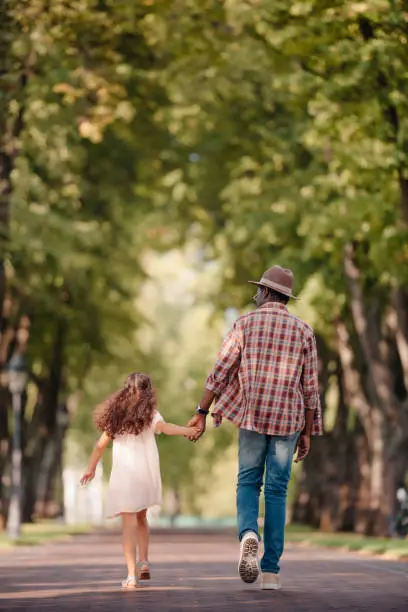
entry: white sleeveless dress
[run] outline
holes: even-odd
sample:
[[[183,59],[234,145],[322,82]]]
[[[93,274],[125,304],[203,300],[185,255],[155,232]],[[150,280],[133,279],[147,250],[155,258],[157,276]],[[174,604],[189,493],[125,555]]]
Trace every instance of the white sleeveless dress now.
[[[126,434],[115,437],[113,441],[112,462],[112,468],[106,502],[106,518],[112,518],[122,513],[134,513],[153,506],[162,505],[162,491],[159,455],[154,432],[155,425],[164,418],[156,411],[153,418],[152,424],[138,435]]]

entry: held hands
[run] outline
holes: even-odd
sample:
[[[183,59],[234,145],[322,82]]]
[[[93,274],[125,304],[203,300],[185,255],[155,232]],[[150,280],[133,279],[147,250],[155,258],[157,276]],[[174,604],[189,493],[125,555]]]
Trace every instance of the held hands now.
[[[206,427],[206,417],[203,415],[195,414],[193,418],[188,422],[188,427],[192,429],[192,434],[188,436],[189,440],[195,442],[204,434]]]
[[[305,433],[301,433],[298,439],[296,448],[297,452],[297,457],[296,455],[295,463],[299,462],[306,458],[309,453],[310,449],[310,435]]]
[[[188,422],[188,427],[194,429],[194,433],[188,436],[189,440],[195,442],[204,434],[206,427],[206,417],[203,415],[197,414]],[[211,415],[213,419],[213,423],[214,427],[218,428],[222,423],[222,415]]]
[[[95,476],[95,471],[89,471],[85,473],[84,473],[80,480],[80,484],[83,486],[84,486],[93,480]]]
[[[186,436],[189,440],[195,439],[201,436],[201,431],[199,427],[197,426],[189,426],[187,427],[188,433]]]

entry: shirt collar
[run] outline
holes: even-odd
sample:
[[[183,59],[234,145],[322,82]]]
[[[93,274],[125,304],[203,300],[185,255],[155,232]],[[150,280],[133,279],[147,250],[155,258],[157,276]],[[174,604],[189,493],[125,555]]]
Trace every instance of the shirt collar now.
[[[281,303],[277,302],[268,302],[258,307],[257,310],[272,309],[289,312],[288,311],[287,306]]]

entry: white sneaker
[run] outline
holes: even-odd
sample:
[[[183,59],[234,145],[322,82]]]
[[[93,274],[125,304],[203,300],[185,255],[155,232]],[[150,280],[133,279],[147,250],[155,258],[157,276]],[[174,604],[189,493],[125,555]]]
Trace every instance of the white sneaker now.
[[[241,541],[240,557],[238,569],[240,577],[245,583],[249,584],[254,583],[257,579],[260,571],[258,555],[259,546],[259,542],[257,534],[253,530],[245,533]]]
[[[276,574],[264,572],[263,571],[261,579],[261,590],[277,590],[281,589],[282,585],[279,574]]]

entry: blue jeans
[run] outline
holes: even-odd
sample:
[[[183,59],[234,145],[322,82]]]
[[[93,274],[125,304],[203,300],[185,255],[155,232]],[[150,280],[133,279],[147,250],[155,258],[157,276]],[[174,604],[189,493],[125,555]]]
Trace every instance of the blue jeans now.
[[[284,546],[284,534],[286,519],[286,505],[287,489],[290,477],[293,457],[299,433],[289,436],[274,436],[262,434],[247,430],[239,429],[239,468],[237,494],[238,533],[240,541],[245,532],[252,531],[258,534],[259,497],[265,473],[265,484],[264,491],[265,499],[264,554],[260,564],[262,572],[279,573],[279,562]]]

